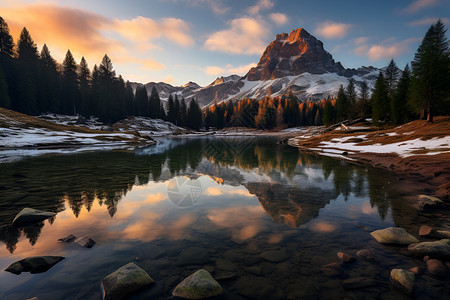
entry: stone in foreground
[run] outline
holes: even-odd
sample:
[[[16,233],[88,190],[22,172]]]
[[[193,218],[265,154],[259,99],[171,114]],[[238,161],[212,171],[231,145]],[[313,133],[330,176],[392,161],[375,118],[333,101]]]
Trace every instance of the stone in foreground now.
[[[76,238],[74,242],[86,248],[92,248],[96,243],[93,239],[88,236],[82,236],[84,237]]]
[[[18,275],[24,272],[29,272],[32,274],[46,272],[52,267],[59,262],[64,259],[64,257],[58,256],[36,256],[34,257],[29,257],[13,263],[8,267],[5,271]]]
[[[215,296],[222,294],[223,290],[219,283],[215,280],[213,278],[209,272],[203,269],[200,269],[188,277],[184,279],[181,283],[177,285],[173,292],[173,296],[179,297],[187,299],[203,299]]]
[[[419,241],[418,239],[408,233],[405,229],[397,227],[391,227],[384,229],[375,231],[370,233],[379,243],[386,244],[393,244],[408,245],[414,243],[418,243]]]
[[[447,268],[442,261],[435,259],[428,259],[426,263],[428,272],[433,275],[439,277],[445,277],[447,276],[449,272]]]
[[[345,263],[350,263],[354,261],[355,259],[354,257],[350,255],[343,252],[338,252],[337,255],[340,260]]]
[[[31,208],[24,208],[18,213],[12,222],[12,225],[18,225],[18,226],[26,224],[40,222],[49,218],[53,217],[57,214],[56,213],[43,211]]]
[[[419,256],[428,256],[431,258],[435,258],[442,259],[446,261],[450,261],[450,239],[443,239],[438,241],[432,242],[427,242],[415,243],[408,246],[408,251],[414,255]]]
[[[411,272],[403,269],[392,269],[391,272],[390,276],[392,284],[408,295],[412,295],[414,290],[414,282],[415,278],[414,273]]]
[[[151,285],[155,282],[145,271],[132,262],[128,264],[123,266],[114,272],[105,277],[102,282],[102,286],[105,300],[116,300],[127,299],[133,295],[134,295]]]

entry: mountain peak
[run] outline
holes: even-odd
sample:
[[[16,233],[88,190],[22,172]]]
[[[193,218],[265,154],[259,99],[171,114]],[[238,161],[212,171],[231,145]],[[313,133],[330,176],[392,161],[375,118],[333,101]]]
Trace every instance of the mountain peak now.
[[[285,33],[277,34],[276,39],[267,46],[257,66],[253,68],[247,73],[246,78],[250,81],[269,80],[289,76],[295,76],[307,72],[314,74],[323,74],[328,72],[341,73],[344,69],[341,64],[335,62],[330,53],[324,50],[322,42],[310,34],[303,28],[294,29],[290,34]]]
[[[182,87],[189,88],[194,88],[196,89],[201,87],[196,83],[195,82],[189,81],[189,82],[183,85]]]

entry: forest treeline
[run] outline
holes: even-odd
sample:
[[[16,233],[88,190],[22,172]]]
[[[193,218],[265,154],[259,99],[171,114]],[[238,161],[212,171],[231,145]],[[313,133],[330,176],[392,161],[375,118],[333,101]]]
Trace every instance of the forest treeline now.
[[[6,22],[0,16],[0,106],[31,115],[37,115],[48,112],[73,115],[77,114],[87,117],[94,116],[107,123],[112,123],[130,116],[142,116],[166,120],[178,125],[198,130],[203,127],[207,129],[238,126],[268,129],[300,126],[305,125],[328,125],[345,120],[371,117],[374,124],[385,123],[401,124],[417,118],[426,118],[431,122],[434,115],[450,115],[450,63],[448,42],[445,27],[441,20],[430,26],[410,65],[406,65],[403,71],[399,70],[394,60],[380,73],[372,90],[365,81],[357,83],[352,77],[346,87],[341,85],[336,97],[325,99],[317,102],[301,101],[291,93],[280,97],[266,97],[262,99],[245,99],[218,103],[202,111],[195,99],[188,101],[171,94],[165,107],[156,89],[147,92],[145,85],[137,85],[134,90],[131,83],[116,75],[110,58],[106,54],[99,65],[95,65],[91,72],[84,56],[78,65],[69,49],[61,65],[52,57],[48,48],[44,43],[40,53],[28,30],[24,28],[16,45],[13,40]]]
[[[38,115],[49,112],[60,114],[74,115],[78,114],[87,117],[94,116],[107,123],[113,123],[129,116],[141,116],[168,120],[178,125],[198,129],[202,125],[197,121],[202,119],[202,112],[196,100],[190,101],[188,108],[184,99],[169,99],[169,106],[164,108],[155,87],[149,94],[144,85],[137,85],[134,91],[131,83],[116,75],[110,58],[106,54],[99,65],[94,65],[91,72],[84,56],[78,65],[69,49],[61,65],[52,57],[48,47],[44,44],[40,53],[27,28],[23,28],[16,46],[11,35],[7,24],[4,19],[0,17],[0,107],[11,109],[30,115]]]

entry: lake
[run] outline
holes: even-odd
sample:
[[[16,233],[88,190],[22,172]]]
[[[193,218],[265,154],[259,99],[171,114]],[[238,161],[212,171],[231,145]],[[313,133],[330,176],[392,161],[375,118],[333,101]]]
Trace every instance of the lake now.
[[[440,225],[440,220],[418,212],[404,201],[407,193],[398,187],[399,179],[384,170],[356,165],[329,157],[307,154],[287,145],[277,144],[274,138],[228,137],[163,139],[156,145],[127,151],[93,152],[70,155],[47,155],[0,164],[0,266],[3,270],[13,262],[30,256],[45,255],[58,255],[67,257],[45,273],[16,275],[0,271],[0,299],[102,299],[100,283],[104,277],[129,262],[134,262],[148,273],[157,283],[131,299],[165,299],[170,297],[174,287],[186,277],[201,268],[207,269],[222,286],[225,293],[217,299],[398,299],[403,295],[390,286],[389,275],[391,268],[408,268],[425,265],[421,260],[406,256],[405,247],[380,245],[371,237],[370,232],[392,226],[401,226],[416,236],[421,224]],[[449,289],[449,280],[443,281],[424,275],[416,279],[416,298],[439,298]],[[21,227],[9,226],[15,215],[24,207],[56,212],[56,217],[37,224]],[[89,235],[97,242],[93,248],[87,249],[72,243],[58,243],[58,239],[71,234],[78,236]],[[340,250],[357,258],[355,262],[331,270],[322,266],[339,261],[336,254]],[[374,259],[368,261],[357,257],[356,251],[369,248]],[[343,283],[356,277],[354,286]]]

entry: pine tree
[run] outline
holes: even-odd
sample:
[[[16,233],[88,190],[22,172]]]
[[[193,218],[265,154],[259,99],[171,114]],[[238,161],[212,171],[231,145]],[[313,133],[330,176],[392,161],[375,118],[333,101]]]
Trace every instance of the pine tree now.
[[[17,46],[18,63],[17,68],[17,97],[12,105],[13,109],[28,114],[35,115],[39,113],[38,99],[39,89],[38,82],[39,74],[39,70],[38,66],[39,62],[39,57],[36,45],[27,29],[24,27],[21,33]]]
[[[135,96],[136,108],[136,115],[141,116],[149,116],[147,115],[148,109],[148,96],[146,88],[144,85],[137,85],[136,90]]]
[[[362,83],[361,88],[361,92],[358,104],[359,110],[359,114],[361,118],[365,118],[370,115],[371,110],[369,94],[369,88],[366,80],[365,79]]]
[[[10,100],[8,87],[5,76],[4,75],[3,69],[1,63],[0,66],[0,107],[7,108],[11,108],[11,102]]]
[[[177,94],[175,94],[174,101],[174,124],[178,126],[180,121],[180,113],[179,115],[180,107],[180,103]]]
[[[155,86],[153,86],[150,96],[149,101],[150,117],[153,118],[160,118],[160,109],[161,103],[158,91],[157,91]]]
[[[40,102],[40,111],[43,112],[48,112],[46,111],[57,113],[59,112],[60,106],[59,100],[61,91],[61,85],[60,76],[57,69],[57,64],[56,60],[52,57],[48,48],[45,43],[40,53],[41,76],[39,82],[41,87]]]
[[[389,99],[393,99],[392,98],[394,94],[398,79],[400,72],[395,63],[393,59],[392,58],[389,64],[386,68],[385,75],[385,81],[387,86],[388,96]]]
[[[386,83],[382,73],[380,72],[376,82],[374,90],[371,98],[372,110],[372,124],[378,124],[380,120],[386,120],[387,112],[389,108],[387,102],[388,104],[388,99]]]
[[[77,65],[74,58],[73,59],[72,53],[68,50],[62,65],[62,86],[63,90],[62,95],[62,113],[67,114],[71,114],[75,115],[79,110],[79,91],[78,84]]]
[[[196,99],[192,98],[189,104],[189,106],[187,116],[188,120],[187,125],[190,128],[195,130],[199,130],[202,126],[202,118],[203,116],[200,108]]]
[[[327,99],[324,104],[323,115],[322,121],[324,125],[328,126],[334,123],[334,116],[333,118],[334,112],[334,107],[332,104],[331,99]]]
[[[429,28],[416,53],[412,65],[412,89],[410,105],[424,116],[426,111],[428,121],[432,123],[436,108],[448,109],[449,105],[450,83],[450,67],[449,44],[446,35],[446,30],[441,19]]]
[[[392,121],[396,124],[401,124],[408,121],[408,117],[407,106],[406,107],[408,96],[408,91],[410,83],[410,69],[408,63],[404,69],[401,76],[400,80],[399,80],[395,94],[393,96],[391,103],[391,111]]]
[[[14,55],[14,44],[12,36],[10,34],[9,28],[5,20],[0,16],[0,60],[3,53],[11,57]]]
[[[92,110],[90,106],[90,94],[91,74],[87,62],[83,56],[78,67],[78,79],[80,91],[80,114],[86,117],[90,116]]]
[[[176,121],[175,107],[174,100],[172,95],[169,95],[168,99],[167,116],[167,120],[170,122],[175,123]]]
[[[186,102],[184,98],[185,97],[183,97],[180,104],[180,108],[179,112],[180,118],[180,126],[186,126],[187,116],[187,107]]]
[[[356,107],[357,95],[356,91],[355,80],[352,78],[350,78],[349,82],[346,88],[345,93],[347,98],[348,104],[348,114],[347,119],[349,120],[352,118],[356,117],[357,113]]]
[[[337,114],[338,121],[343,121],[347,119],[348,119],[349,113],[349,104],[348,99],[344,90],[343,86],[341,85],[339,89],[337,98],[336,102],[336,106]]]

